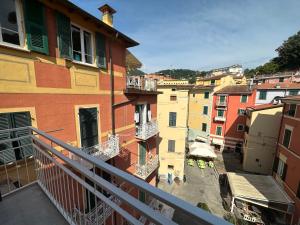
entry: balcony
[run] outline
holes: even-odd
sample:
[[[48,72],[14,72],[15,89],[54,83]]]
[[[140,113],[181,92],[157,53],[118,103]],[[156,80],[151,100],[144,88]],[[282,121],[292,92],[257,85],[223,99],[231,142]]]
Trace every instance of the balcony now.
[[[100,159],[104,161],[106,161],[118,155],[120,151],[119,144],[119,139],[118,135],[113,135],[109,136],[107,141],[91,147],[86,148],[82,148],[82,150],[88,154]]]
[[[230,225],[226,221],[152,186],[144,181],[101,160],[44,132],[32,127],[26,127],[8,130],[0,130],[1,137],[8,137],[0,140],[1,147],[0,156],[1,160],[0,171],[0,187],[2,197],[0,215],[1,221],[6,224],[20,225],[24,223],[34,225],[70,224],[74,225],[127,224],[141,224],[138,218],[145,217],[149,223],[161,225],[166,224],[174,225],[178,223],[171,217],[166,216],[161,212],[140,201],[136,195],[137,191],[143,191],[145,195],[158,200],[161,204],[185,215],[195,224],[211,224]],[[70,155],[74,155],[81,160],[92,165],[92,169],[90,170],[71,158]],[[18,137],[14,136],[16,130],[27,130],[26,134]],[[14,153],[9,161],[5,158],[8,153]]]
[[[149,139],[149,138],[154,136],[159,132],[158,129],[157,121],[156,120],[152,120],[148,122],[140,125],[136,127],[136,138],[143,140],[145,140]]]
[[[215,121],[224,122],[226,121],[226,118],[225,117],[215,116],[214,119]]]
[[[224,101],[217,100],[216,105],[218,107],[227,107],[227,103],[228,102]]]
[[[136,94],[140,93],[141,94],[157,94],[157,81],[153,79],[147,78],[142,77],[144,76],[127,76],[126,88],[125,93],[128,94]]]
[[[147,162],[145,165],[142,165],[136,164],[135,171],[135,175],[141,178],[141,179],[145,179],[157,169],[159,165],[159,160],[158,155],[156,155],[149,160]]]

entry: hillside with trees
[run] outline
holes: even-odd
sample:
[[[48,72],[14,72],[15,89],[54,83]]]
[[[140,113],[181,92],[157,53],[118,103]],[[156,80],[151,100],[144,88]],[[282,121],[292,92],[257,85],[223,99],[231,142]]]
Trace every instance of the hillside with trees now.
[[[251,77],[255,75],[270,74],[287,71],[295,70],[299,70],[300,68],[300,31],[294,35],[290,37],[285,41],[284,41],[282,45],[276,49],[278,56],[272,59],[268,62],[263,65],[259,66],[254,69],[245,69],[244,73],[247,77]]]

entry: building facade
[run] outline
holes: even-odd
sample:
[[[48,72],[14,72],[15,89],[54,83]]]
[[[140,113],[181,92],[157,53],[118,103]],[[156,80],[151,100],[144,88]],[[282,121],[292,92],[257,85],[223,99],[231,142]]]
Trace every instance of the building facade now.
[[[253,82],[254,84],[271,83],[275,84],[278,83],[287,83],[296,82],[300,82],[300,75],[299,71],[297,72],[289,72],[281,73],[266,75],[260,75],[256,76],[253,78]]]
[[[188,121],[188,140],[194,140],[196,139],[208,142],[209,140],[210,128],[211,120],[212,100],[212,96],[213,86],[194,86],[189,93],[189,98]]]
[[[270,175],[272,174],[272,167],[276,151],[277,141],[279,133],[280,126],[282,115],[282,104],[264,104],[266,105],[251,106],[246,109],[246,123],[244,136],[243,151],[243,170],[250,172],[255,173]]]
[[[188,123],[188,105],[189,91],[192,86],[190,85],[173,85],[166,84],[162,85],[158,85],[158,91],[162,93],[158,95],[157,106],[159,134],[159,159],[160,163],[159,172],[160,177],[172,181],[176,176],[182,181],[184,174],[184,168],[186,143],[186,139],[188,132],[187,121]]]
[[[241,152],[242,145],[244,140],[244,131],[246,123],[246,119],[245,112],[246,108],[254,104],[255,95],[252,91],[248,85],[232,85],[230,86],[226,86],[220,90],[214,93],[213,100],[211,124],[210,135],[211,142],[217,149],[221,150],[235,150]]]
[[[282,100],[284,104],[283,117],[281,123],[279,136],[278,141],[276,156],[273,167],[273,174],[278,183],[282,186],[285,191],[295,203],[294,213],[292,217],[292,224],[299,224],[300,220],[300,173],[299,175],[300,167],[300,144],[299,140],[300,134],[300,95],[296,96],[292,96],[286,97]]]
[[[105,21],[104,17],[111,16],[115,11],[107,5],[100,8],[103,13],[103,21],[92,16],[68,1],[37,1],[33,0],[15,1],[6,0],[2,3],[8,7],[2,10],[8,21],[1,21],[2,26],[0,43],[0,117],[1,121],[0,130],[18,128],[24,126],[32,126],[42,130],[52,132],[53,136],[121,169],[155,185],[158,166],[158,154],[156,146],[156,136],[158,132],[156,123],[157,101],[156,87],[150,91],[146,87],[138,88],[132,87],[126,83],[126,56],[127,48],[136,46],[138,43],[112,27],[112,18]],[[10,150],[2,159],[2,163],[15,160],[22,160],[26,156]],[[6,144],[1,150],[9,148]],[[17,133],[13,135],[19,136],[24,134]],[[152,128],[149,133],[148,127]],[[132,193],[138,195],[134,190]]]

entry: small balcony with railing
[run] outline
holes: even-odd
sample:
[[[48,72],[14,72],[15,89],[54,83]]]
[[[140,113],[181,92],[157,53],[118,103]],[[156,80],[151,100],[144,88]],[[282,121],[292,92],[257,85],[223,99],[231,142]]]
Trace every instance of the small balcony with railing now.
[[[149,177],[159,166],[159,160],[158,155],[157,155],[150,157],[144,165],[142,165],[138,163],[135,166],[135,175],[140,178],[143,179],[145,179]]]
[[[220,122],[225,122],[226,120],[227,119],[223,116],[216,116],[215,115],[214,120]]]
[[[136,138],[143,140],[146,140],[154,136],[159,133],[157,121],[155,120],[151,120],[145,123],[140,124],[136,126]]]
[[[180,224],[174,216],[165,216],[162,211],[155,209],[154,203],[142,202],[135,193],[141,191],[153,199],[157,200],[164,206],[171,208],[174,212],[183,213],[194,224],[213,224],[228,225],[226,221],[211,214],[153,186],[144,181],[97,158],[52,136],[47,133],[32,127],[0,130],[0,203],[1,207],[0,216],[2,223],[18,225],[25,224],[37,225],[41,224],[46,225],[58,224],[63,225],[90,225],[113,224],[119,225],[126,224],[142,224],[140,218],[146,218],[147,224],[170,225]],[[69,155],[74,155],[81,160],[92,165],[91,169],[87,168],[77,161],[72,159]],[[13,135],[20,129],[24,129],[21,136]]]
[[[157,81],[151,78],[146,78],[143,76],[127,76],[126,83],[126,87],[125,94],[158,94],[157,89]]]
[[[227,105],[226,96],[218,96],[217,100],[216,101],[216,107],[227,107]]]

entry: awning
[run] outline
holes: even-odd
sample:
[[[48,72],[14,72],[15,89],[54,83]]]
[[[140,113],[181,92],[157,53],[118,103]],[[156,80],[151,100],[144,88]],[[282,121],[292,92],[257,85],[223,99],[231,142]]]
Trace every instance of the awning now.
[[[247,174],[237,173],[228,172],[227,175],[231,191],[234,198],[238,199],[268,208],[271,208],[282,212],[291,213],[294,211],[294,203],[285,192],[279,185],[272,176],[260,175]]]
[[[201,142],[194,142],[188,146],[190,151],[189,155],[194,156],[206,158],[215,158],[217,157],[215,153],[214,154],[214,150],[209,144]]]

